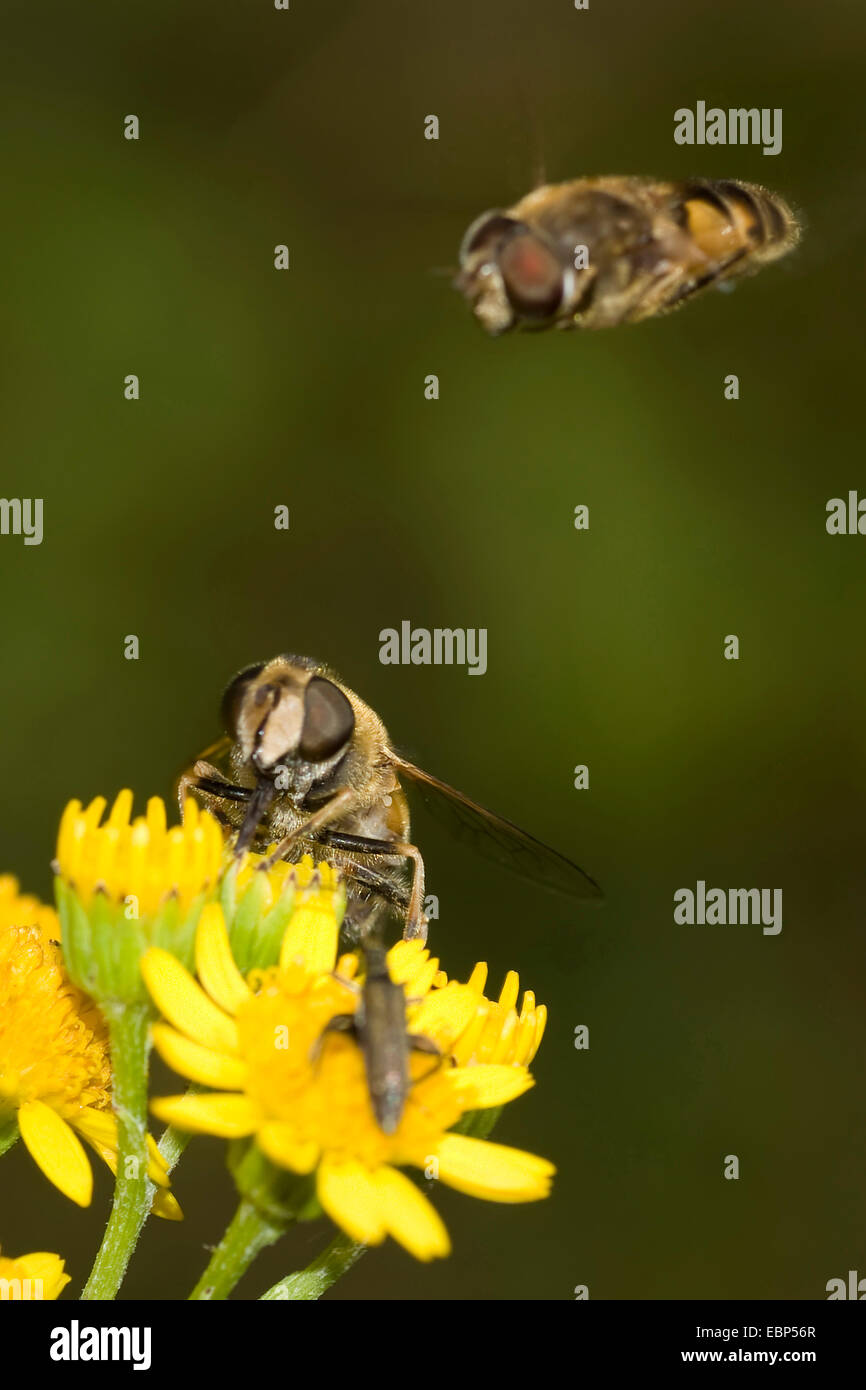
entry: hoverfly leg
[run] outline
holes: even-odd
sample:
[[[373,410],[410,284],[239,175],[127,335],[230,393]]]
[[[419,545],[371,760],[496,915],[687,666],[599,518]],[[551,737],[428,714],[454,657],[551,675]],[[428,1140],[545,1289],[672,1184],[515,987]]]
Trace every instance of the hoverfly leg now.
[[[445,1056],[435,1041],[423,1035],[415,1034],[407,1034],[407,1041],[412,1051],[437,1057],[437,1061],[431,1068],[415,1079],[415,1083],[423,1081],[434,1074],[445,1061]]]
[[[404,916],[408,907],[409,895],[405,890],[364,865],[351,862],[341,864],[340,869],[343,875],[364,888],[368,889],[377,896],[382,898],[395,908],[399,908]],[[333,843],[329,837],[324,843]],[[359,837],[359,848],[361,842]]]
[[[219,800],[238,801],[248,801],[252,795],[252,790],[225,781],[217,769],[207,762],[199,760],[194,766],[192,772],[183,773],[178,780],[177,789],[178,804],[182,817],[185,803],[189,790],[198,791],[208,796]],[[217,820],[225,827],[231,827],[231,820],[217,808],[209,808]]]
[[[315,837],[317,831],[325,829],[328,823],[349,813],[353,808],[355,794],[350,788],[344,788],[333,796],[330,801],[310,816],[302,825],[295,828],[280,841],[270,855],[258,866],[259,870],[267,872],[288,855],[294,846],[300,841]],[[269,800],[273,798],[272,784],[264,783],[272,788]]]
[[[427,919],[424,915],[424,863],[420,849],[401,840],[370,840],[364,835],[347,835],[338,830],[325,830],[320,839],[335,848],[368,855],[401,855],[406,859],[414,859],[414,870],[409,899],[404,898],[399,904],[403,909],[403,941],[420,941],[422,946],[427,939]],[[384,897],[398,905],[391,889]],[[352,876],[354,869],[345,870]],[[359,873],[359,881],[364,882]]]
[[[332,978],[357,996],[361,996],[362,988],[356,981],[348,979],[337,973],[336,969],[330,972]],[[341,1014],[337,1017],[344,1017]]]
[[[427,920],[423,912],[423,905],[425,889],[425,871],[423,859],[417,847],[407,842],[379,840],[336,831],[324,830],[320,838],[335,848],[372,855],[400,856],[414,860],[414,868],[412,888],[405,906],[403,940],[419,940],[423,945],[427,938]]]
[[[311,1063],[317,1062],[320,1056],[326,1036],[332,1032],[339,1032],[357,1034],[355,1014],[339,1014],[332,1017],[312,1046],[309,1053],[309,1059]]]
[[[189,773],[184,773],[179,777],[177,785],[177,799],[181,816],[183,816],[184,807],[188,792],[188,788],[197,787],[197,778]]]
[[[427,920],[423,912],[423,906],[425,890],[425,866],[420,852],[416,846],[408,843],[398,842],[393,845],[393,852],[414,860],[413,881],[404,925],[403,940],[419,940],[422,945],[426,943],[427,935]]]

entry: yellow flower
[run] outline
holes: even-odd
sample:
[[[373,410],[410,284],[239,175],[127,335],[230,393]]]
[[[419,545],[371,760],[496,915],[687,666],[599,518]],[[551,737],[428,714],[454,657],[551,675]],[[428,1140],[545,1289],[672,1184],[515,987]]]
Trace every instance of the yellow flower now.
[[[38,927],[43,940],[47,943],[60,941],[61,930],[58,916],[54,908],[41,902],[34,896],[19,893],[18,879],[11,875],[0,875],[0,928],[11,926],[34,925]]]
[[[78,801],[69,802],[61,819],[55,863],[55,888],[62,927],[63,949],[69,973],[76,984],[104,1006],[124,1006],[147,1002],[138,967],[142,952],[153,943],[171,948],[182,960],[191,960],[195,924],[205,899],[215,894],[224,857],[224,839],[218,820],[189,800],[182,825],[167,828],[165,804],[158,798],[148,800],[146,815],[131,821],[132,792],[121,791],[103,823],[106,800],[98,796],[84,809]]]
[[[407,1030],[436,1042],[442,1056],[414,1053],[410,1061],[411,1089],[397,1130],[388,1136],[377,1125],[369,1097],[362,1052],[351,1034],[325,1031],[331,1019],[357,1009],[356,957],[343,957],[334,973],[338,930],[335,914],[320,913],[318,923],[290,921],[278,966],[243,977],[233,960],[221,908],[209,904],[201,915],[196,937],[198,984],[170,953],[154,948],[143,957],[142,970],[153,997],[168,1022],[154,1025],[153,1042],[168,1065],[213,1092],[165,1098],[153,1103],[155,1114],[183,1129],[231,1138],[253,1137],[271,1163],[299,1174],[315,1173],[317,1195],[323,1208],[354,1240],[372,1245],[392,1235],[420,1260],[448,1254],[449,1242],[443,1223],[426,1196],[399,1170],[409,1164],[463,1192],[501,1202],[536,1200],[548,1194],[553,1168],[547,1161],[515,1149],[448,1132],[467,1112],[499,1106],[523,1093],[533,1082],[527,1070],[515,1060],[452,1065],[455,1047],[485,1002],[475,986],[448,983],[434,959],[416,942],[400,942],[388,954],[390,974],[407,994]]]
[[[289,883],[311,896],[304,897],[305,904],[315,901],[316,905],[332,912],[336,910],[329,896],[339,890],[342,880],[338,870],[324,862],[315,865],[310,855],[304,855],[299,862],[278,861],[265,873],[259,875],[257,871],[277,846],[273,843],[264,854],[249,852],[245,855],[237,876],[237,889],[242,892],[259,876],[268,888],[268,903],[273,902]]]
[[[519,976],[509,971],[498,1001],[487,1000],[483,994],[487,976],[487,964],[481,963],[476,966],[468,983],[479,994],[479,1004],[475,1018],[456,1044],[454,1054],[461,1065],[484,1062],[529,1066],[537,1053],[546,1027],[547,1011],[545,1006],[536,1006],[534,993],[525,991],[519,1015],[515,1009],[519,993]]]
[[[65,1272],[63,1259],[58,1255],[46,1252],[36,1252],[15,1258],[4,1257],[0,1253],[0,1300],[56,1300],[71,1279]]]
[[[159,797],[149,798],[146,815],[131,821],[133,793],[125,789],[118,794],[104,823],[100,823],[107,804],[104,797],[97,797],[85,808],[75,799],[64,810],[58,836],[56,871],[86,908],[97,893],[123,905],[133,898],[139,918],[155,916],[168,897],[175,899],[182,912],[188,910],[197,896],[215,884],[223,859],[224,836],[217,820],[190,800],[186,803],[183,825],[167,828],[165,804]]]
[[[25,1145],[47,1178],[77,1205],[88,1206],[92,1196],[92,1170],[78,1135],[82,1136],[114,1171],[117,1153],[117,1125],[111,1110],[111,1077],[106,1029],[96,1008],[66,977],[59,951],[33,919],[30,899],[24,899],[20,916],[31,925],[0,924],[0,1132],[16,1124]],[[149,1176],[159,1187],[168,1187],[165,1165],[152,1142]],[[170,1193],[160,1193],[154,1209],[164,1216],[177,1218],[180,1210]],[[9,917],[18,916],[13,903],[7,903]]]
[[[338,870],[324,863],[316,867],[308,854],[296,863],[279,861],[266,872],[259,871],[267,856],[248,851],[239,867],[232,866],[222,881],[220,896],[234,959],[244,973],[255,967],[273,965],[279,957],[287,926],[291,922],[292,941],[301,953],[314,949],[317,942],[324,942],[327,955],[335,926],[338,930],[345,911],[345,888]]]

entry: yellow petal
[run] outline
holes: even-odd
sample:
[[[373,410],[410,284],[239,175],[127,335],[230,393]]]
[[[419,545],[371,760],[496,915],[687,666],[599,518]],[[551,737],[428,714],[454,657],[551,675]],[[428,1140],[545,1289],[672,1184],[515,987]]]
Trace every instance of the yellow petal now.
[[[181,1221],[185,1218],[179,1204],[171,1192],[161,1189],[155,1193],[151,1208],[153,1214],[166,1220],[175,1221]]]
[[[117,1169],[118,1137],[116,1116],[111,1112],[87,1107],[77,1112],[68,1122],[91,1146],[114,1174]],[[148,1150],[148,1178],[158,1186],[168,1187],[170,1183],[167,1173],[167,1166],[151,1134],[146,1134]]]
[[[35,1252],[17,1258],[15,1263],[20,1269],[24,1278],[42,1280],[42,1296],[45,1301],[56,1300],[63,1289],[70,1281],[70,1276],[64,1272],[64,1261],[59,1255],[47,1252]]]
[[[400,939],[388,950],[388,961],[389,973],[395,982],[405,984],[412,974],[424,965],[430,954],[428,949],[417,939],[407,940]]]
[[[412,1032],[428,1037],[442,1046],[449,1047],[471,1023],[479,1006],[478,995],[467,986],[453,982],[444,988],[428,993],[412,1017]]]
[[[519,992],[519,975],[513,971],[508,972],[500,996],[499,1003],[501,1008],[507,1011],[515,1008]]]
[[[357,974],[359,962],[357,954],[353,953],[346,953],[338,959],[334,972],[337,977],[347,980],[354,980]]]
[[[450,1133],[443,1136],[434,1150],[439,1162],[439,1178],[456,1189],[472,1196],[505,1203],[538,1200],[548,1195],[555,1167],[546,1160],[526,1152],[486,1141]]]
[[[151,1134],[147,1133],[146,1138],[148,1157],[148,1167],[147,1171],[148,1177],[155,1185],[166,1188],[170,1187],[170,1180],[168,1176],[168,1165]]]
[[[213,1003],[188,972],[172,954],[160,948],[152,947],[142,956],[141,971],[151,995],[165,1017],[187,1036],[214,1050],[231,1054],[237,1053],[238,1043],[235,1022]]]
[[[477,993],[483,995],[488,973],[488,965],[484,962],[478,962],[474,968],[467,983]]]
[[[91,1145],[113,1173],[117,1172],[118,1145],[117,1122],[113,1113],[90,1108],[81,1111],[70,1121]],[[159,1189],[154,1196],[151,1209],[154,1214],[165,1219],[177,1221],[183,1220],[183,1213],[174,1195],[168,1190],[170,1183],[166,1161],[160,1152],[152,1135],[148,1133],[146,1137],[148,1156],[147,1176]]]
[[[452,1083],[457,1089],[462,1109],[484,1109],[503,1105],[518,1097],[534,1085],[534,1080],[526,1069],[512,1065],[479,1064],[453,1070],[449,1075]]]
[[[320,1145],[312,1140],[300,1140],[294,1127],[288,1124],[277,1122],[271,1122],[262,1126],[257,1133],[257,1143],[264,1153],[275,1165],[302,1174],[307,1174],[313,1171],[319,1159]]]
[[[339,929],[331,895],[314,892],[307,903],[302,901],[292,914],[281,944],[280,965],[285,969],[294,963],[302,962],[308,972],[318,974],[332,971],[336,960]]]
[[[247,1096],[219,1093],[203,1094],[159,1098],[152,1102],[151,1109],[158,1118],[188,1132],[207,1133],[226,1138],[247,1137],[257,1129],[260,1117],[258,1107]]]
[[[129,825],[134,799],[132,791],[128,789],[123,789],[117,795],[105,823],[108,827],[120,829]]]
[[[167,830],[167,821],[165,804],[161,798],[155,796],[148,799],[146,809],[146,823],[150,839],[157,840],[164,836]]]
[[[535,1038],[526,1062],[531,1063],[539,1048],[545,1032],[548,1014],[546,1006],[542,1005],[536,1011],[536,1025]]]
[[[95,829],[99,824],[107,804],[106,798],[102,796],[97,796],[88,805],[84,810],[83,814],[86,827],[89,830]]]
[[[356,1241],[369,1245],[381,1243],[388,1232],[380,1208],[379,1195],[370,1171],[355,1159],[338,1160],[325,1157],[319,1167],[317,1173],[317,1192],[320,1203],[331,1219]]]
[[[424,997],[430,990],[439,970],[439,962],[437,958],[431,958],[429,951],[416,940],[408,941],[400,940],[388,951],[388,966],[390,975],[394,982],[403,985],[408,999],[419,999]]]
[[[82,1207],[89,1206],[92,1196],[92,1171],[83,1146],[68,1124],[53,1110],[40,1100],[26,1102],[19,1108],[18,1117],[21,1136],[29,1152],[45,1175],[61,1192]]]
[[[513,1054],[514,1045],[519,1024],[516,1012],[509,1010],[504,1018],[500,1017],[500,1031],[489,1060],[494,1063],[506,1063]]]
[[[470,1024],[455,1043],[451,1047],[451,1052],[458,1065],[466,1065],[476,1053],[485,1027],[486,1017],[486,1006],[479,1001],[475,1015]]]
[[[450,1253],[450,1242],[444,1223],[428,1199],[405,1174],[389,1166],[382,1166],[371,1177],[379,1197],[379,1206],[388,1231],[398,1241],[417,1259],[424,1261],[446,1256]]]
[[[84,1108],[68,1121],[87,1141],[112,1172],[116,1174],[118,1144],[118,1138],[116,1117],[109,1111],[99,1111],[92,1108]]]
[[[197,973],[204,987],[213,1000],[229,1015],[234,1016],[241,1003],[250,998],[251,992],[234,960],[222,910],[219,904],[211,903],[204,907],[197,927],[195,953]]]
[[[173,1069],[189,1079],[203,1085],[230,1090],[240,1090],[244,1088],[248,1074],[247,1065],[237,1057],[230,1057],[205,1047],[183,1036],[168,1025],[157,1023],[152,1028],[153,1043],[160,1056]]]

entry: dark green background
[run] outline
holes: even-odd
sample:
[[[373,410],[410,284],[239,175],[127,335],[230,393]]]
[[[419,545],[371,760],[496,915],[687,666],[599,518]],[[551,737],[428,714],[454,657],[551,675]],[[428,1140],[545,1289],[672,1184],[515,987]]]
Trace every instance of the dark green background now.
[[[825,502],[866,483],[862,462],[864,179],[861,94],[866,20],[854,0],[610,3],[576,13],[568,0],[293,2],[288,15],[260,2],[6,5],[0,91],[3,185],[2,494],[45,498],[44,545],[2,537],[3,866],[45,896],[57,819],[66,800],[133,786],[142,805],[214,736],[220,688],[237,666],[288,649],[320,655],[383,715],[398,746],[579,859],[606,887],[602,910],[572,908],[454,847],[419,815],[416,829],[443,912],[433,942],[453,974],[487,958],[496,984],[513,967],[552,1011],[534,1092],[508,1109],[496,1137],[552,1157],[561,1171],[548,1203],[505,1208],[437,1191],[456,1249],[449,1261],[422,1268],[393,1244],[365,1258],[334,1294],[349,1298],[567,1298],[584,1282],[593,1298],[822,1298],[827,1279],[866,1268],[863,1065],[864,773],[863,538],[826,536]],[[736,177],[768,183],[804,212],[802,251],[729,296],[711,294],[670,318],[605,333],[486,338],[443,276],[472,217],[523,195],[542,160],[550,179],[610,173]],[[182,1297],[233,1209],[219,1141],[197,1140],[176,1176],[186,1227],[151,1223],[124,1290],[126,1296]],[[110,1183],[101,1173],[92,1210],[82,1213],[49,1188],[18,1145],[0,1178],[0,1239],[8,1251],[59,1249],[80,1288],[108,1208]],[[379,665],[378,630],[407,618],[417,625],[489,628],[489,674]],[[696,103],[784,108],[784,151],[674,145],[673,111]],[[784,888],[784,931],[674,925],[673,892],[702,878],[715,886]],[[249,1298],[314,1255],[329,1236],[323,1221],[265,1254],[238,1291]],[[141,401],[122,399],[126,373],[141,375]],[[740,662],[722,660],[726,633],[740,635]],[[290,245],[292,270],[272,269],[277,242]],[[590,791],[571,789],[577,762],[590,765]],[[573,507],[590,505],[591,530],[574,532]],[[291,507],[289,534],[273,531],[276,504]],[[423,400],[426,373],[440,374],[441,400]],[[128,112],[142,121],[137,145],[121,138]],[[723,400],[723,377],[740,375],[741,400]],[[439,143],[422,139],[428,112],[441,118]],[[727,1153],[740,1155],[740,1181],[722,1179]],[[575,1025],[590,1026],[590,1052],[573,1049]],[[127,633],[142,641],[138,663],[122,659]]]

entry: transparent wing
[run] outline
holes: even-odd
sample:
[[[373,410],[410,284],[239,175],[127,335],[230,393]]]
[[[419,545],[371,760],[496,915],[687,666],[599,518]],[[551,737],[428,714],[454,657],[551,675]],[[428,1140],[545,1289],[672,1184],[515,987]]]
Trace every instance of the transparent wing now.
[[[392,755],[393,764],[399,775],[415,784],[428,808],[456,838],[486,857],[530,880],[572,897],[597,900],[603,897],[602,890],[590,876],[566,857],[507,820],[490,812],[450,786],[396,755]]]

